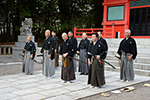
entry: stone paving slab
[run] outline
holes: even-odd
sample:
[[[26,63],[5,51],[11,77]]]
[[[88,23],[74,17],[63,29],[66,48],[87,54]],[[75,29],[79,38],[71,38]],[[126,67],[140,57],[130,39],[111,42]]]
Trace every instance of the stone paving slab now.
[[[89,96],[116,89],[131,85],[141,82],[150,80],[150,77],[135,75],[135,79],[134,81],[130,83],[122,82],[119,79],[120,73],[117,72],[105,71],[106,84],[100,88],[99,89],[95,88],[90,88],[90,85],[87,84],[88,75],[78,75],[81,73],[77,72],[76,73],[76,80],[72,83],[63,83],[61,79],[60,80],[61,72],[61,68],[58,68],[58,70],[56,70],[56,73],[53,78],[49,79],[47,79],[42,75],[42,71],[35,71],[34,75],[25,75],[24,73],[11,75],[1,76],[0,77],[0,100],[73,100],[78,99]]]

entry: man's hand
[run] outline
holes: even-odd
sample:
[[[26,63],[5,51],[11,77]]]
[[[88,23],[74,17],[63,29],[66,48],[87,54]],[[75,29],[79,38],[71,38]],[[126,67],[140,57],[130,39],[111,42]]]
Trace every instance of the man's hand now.
[[[55,53],[57,53],[57,49],[55,49]]]
[[[64,56],[62,57],[66,57],[68,54],[68,53],[66,53],[62,55]]]
[[[128,61],[131,61],[133,56],[133,54],[132,54],[128,57]]]
[[[119,58],[122,58],[120,57],[122,56],[118,55]]]
[[[51,58],[51,54],[49,54],[48,57]]]
[[[62,55],[61,57],[61,63],[62,61]]]
[[[31,60],[33,58],[33,54],[31,54],[30,56]]]
[[[100,60],[98,59],[100,59],[100,55],[96,55],[96,59]]]
[[[44,53],[41,54],[44,55]]]
[[[91,59],[88,59],[88,63],[89,67],[91,63],[90,60]]]
[[[79,50],[78,52],[77,50],[77,54],[80,54]]]

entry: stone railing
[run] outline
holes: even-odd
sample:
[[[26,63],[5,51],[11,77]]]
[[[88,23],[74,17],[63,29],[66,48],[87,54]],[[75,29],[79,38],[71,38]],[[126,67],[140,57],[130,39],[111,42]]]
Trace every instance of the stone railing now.
[[[8,55],[12,54],[12,47],[15,45],[0,45],[0,55],[7,55],[8,53]]]

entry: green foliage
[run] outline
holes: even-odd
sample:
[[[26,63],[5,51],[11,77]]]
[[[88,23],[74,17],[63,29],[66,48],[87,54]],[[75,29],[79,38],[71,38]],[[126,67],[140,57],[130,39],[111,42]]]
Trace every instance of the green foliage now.
[[[14,37],[13,41],[14,40],[17,41],[17,35],[19,35],[19,30],[21,26],[21,22],[27,17],[28,17],[32,18],[33,22],[33,26],[32,33],[38,37],[37,40],[45,39],[43,38],[45,37],[40,35],[43,34],[46,29],[51,29],[49,30],[55,29],[57,32],[59,37],[62,32],[67,32],[70,30],[74,31],[73,30],[75,24],[77,28],[88,28],[101,27],[102,18],[103,10],[102,4],[103,0],[1,0],[0,3],[0,22],[1,20],[0,27],[0,32],[3,31],[0,34],[10,34],[11,31]]]

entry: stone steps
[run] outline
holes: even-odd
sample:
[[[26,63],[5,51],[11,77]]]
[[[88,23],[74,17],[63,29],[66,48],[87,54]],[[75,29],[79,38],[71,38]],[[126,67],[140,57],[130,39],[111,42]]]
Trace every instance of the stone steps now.
[[[147,49],[150,49],[150,44],[149,46],[150,42],[150,39],[135,39],[137,46],[138,49],[145,49],[143,48]],[[122,40],[123,39],[106,39],[107,42],[109,47],[114,47],[118,48],[120,43]]]
[[[148,70],[150,71],[150,64],[136,63],[134,63],[133,68],[135,69]],[[119,66],[119,61],[107,60],[105,61],[107,61],[111,64],[116,67]]]
[[[134,74],[145,76],[150,76],[150,71],[148,70],[134,69]],[[111,68],[111,67],[106,65],[105,68],[105,70],[110,71],[120,72],[120,67],[116,67],[116,69]]]
[[[138,75],[149,76],[150,76],[150,39],[135,39],[137,44],[137,51],[138,53],[136,59],[135,59],[133,64],[135,65],[133,65],[134,69],[134,73]],[[115,57],[113,56],[117,55],[117,51],[120,43],[122,39],[106,39],[106,40],[108,44],[108,52],[106,60],[107,61],[116,67],[116,69],[112,69],[111,67],[106,64],[105,69],[105,70],[110,71],[114,71],[119,72],[120,67],[118,67],[119,65],[118,59]]]
[[[150,58],[150,53],[145,53],[147,52],[143,53],[139,53],[138,52],[137,57],[145,57]],[[118,51],[114,51],[110,52],[110,50],[107,55],[109,56],[110,55],[114,55],[112,56],[117,55],[118,55],[117,52]]]
[[[134,61],[134,63],[139,63],[150,64],[150,57],[137,57]],[[115,55],[107,55],[106,60],[112,60],[117,61],[119,60],[115,57],[113,56]]]
[[[134,73],[140,75],[146,76],[150,76],[150,39],[135,39],[137,46],[137,51],[138,53],[136,59],[135,59],[133,64],[135,65],[133,65],[134,69]],[[119,45],[122,40],[123,39],[106,39],[108,46],[108,52],[106,60],[107,61],[116,67],[116,69],[111,68],[111,67],[106,64],[105,65],[105,70],[110,71],[115,71],[119,72],[120,71],[119,68],[121,68],[117,66],[119,66],[118,63],[119,63],[117,58],[113,56],[118,55],[117,52]],[[78,43],[80,42],[82,38],[78,38],[77,41],[78,39]],[[91,40],[90,38],[89,40]]]
[[[150,45],[142,45],[144,46],[140,45],[137,45],[137,48],[140,49],[145,49],[143,48],[147,49],[150,49]],[[119,46],[119,44],[108,44],[108,47],[114,47],[118,48]]]

